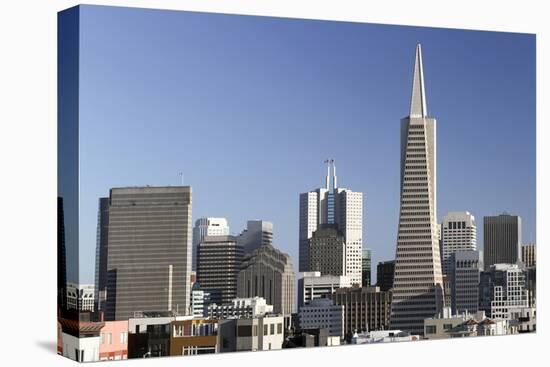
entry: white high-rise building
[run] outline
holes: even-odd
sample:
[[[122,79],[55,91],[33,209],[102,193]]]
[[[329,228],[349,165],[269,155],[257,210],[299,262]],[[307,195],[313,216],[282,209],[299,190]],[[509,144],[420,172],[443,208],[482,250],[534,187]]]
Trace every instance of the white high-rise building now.
[[[450,274],[452,266],[451,259],[451,255],[458,251],[475,251],[477,248],[477,230],[474,216],[466,211],[456,211],[447,213],[444,218],[441,231],[442,239],[442,268],[443,274],[448,275]]]
[[[423,323],[424,319],[432,317],[440,312],[444,303],[444,297],[437,217],[436,170],[436,119],[428,116],[423,75],[421,47],[419,43],[416,49],[412,94],[409,116],[401,120],[401,166],[400,189],[400,212],[396,253],[396,259],[390,328],[423,335],[424,331]]]
[[[319,272],[305,272],[301,273],[301,277],[298,281],[298,307],[308,304],[311,300],[319,298],[330,297],[338,288],[347,288],[351,287],[351,280],[346,276],[323,275]]]
[[[193,242],[192,265],[192,269],[196,271],[197,248],[199,243],[207,236],[224,236],[229,235],[229,228],[227,218],[204,217],[196,220],[195,225],[193,229]]]
[[[344,238],[345,254],[345,264],[343,273],[330,275],[347,275],[354,284],[361,284],[363,224],[363,193],[344,188],[338,188],[336,170],[333,160],[326,160],[327,166],[326,186],[309,192],[300,194],[299,257],[299,272],[310,271],[310,257],[309,252],[310,240],[321,225],[334,225]],[[330,186],[331,168],[332,166],[332,187]]]

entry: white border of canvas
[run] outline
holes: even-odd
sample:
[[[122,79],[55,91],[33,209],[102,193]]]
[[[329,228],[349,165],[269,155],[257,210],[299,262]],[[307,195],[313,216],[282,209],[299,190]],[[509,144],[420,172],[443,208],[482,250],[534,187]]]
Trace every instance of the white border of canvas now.
[[[1,283],[0,290],[0,336],[2,348],[0,359],[2,365],[61,366],[76,363],[55,354],[56,336],[55,296],[56,278],[55,216],[56,200],[56,12],[78,3],[64,0],[28,1],[1,1],[0,22],[0,189],[1,195],[0,224]],[[546,247],[549,236],[548,193],[548,163],[549,145],[542,143],[549,139],[549,106],[541,101],[549,101],[550,29],[545,2],[533,0],[513,1],[435,1],[413,0],[386,1],[224,0],[138,0],[116,1],[94,0],[94,4],[128,6],[350,21],[537,33],[537,177],[538,309],[536,334],[506,337],[466,338],[461,340],[289,350],[260,353],[235,353],[189,358],[163,358],[145,361],[120,361],[116,365],[179,366],[225,365],[229,366],[364,365],[474,366],[483,365],[538,365],[547,354],[545,336],[550,334],[544,312]]]

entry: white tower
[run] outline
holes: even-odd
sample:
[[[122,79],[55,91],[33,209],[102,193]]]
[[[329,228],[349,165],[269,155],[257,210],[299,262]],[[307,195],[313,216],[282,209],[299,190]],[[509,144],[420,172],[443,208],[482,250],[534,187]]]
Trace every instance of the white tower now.
[[[442,268],[443,274],[448,275],[451,271],[451,255],[459,251],[475,251],[477,244],[477,229],[474,216],[466,211],[449,212],[444,216],[441,232],[442,238]]]
[[[401,176],[400,213],[397,242],[392,309],[390,327],[421,335],[424,331],[423,324],[425,318],[432,317],[440,312],[443,306],[443,285],[440,256],[437,218],[436,171],[436,119],[428,117],[426,102],[423,73],[421,47],[419,43],[416,49],[412,94],[409,116],[401,120]]]
[[[361,284],[361,265],[363,206],[363,194],[344,188],[338,188],[336,170],[334,160],[330,159],[325,161],[327,165],[326,188],[321,188],[305,193],[300,194],[300,218],[299,241],[299,272],[309,271],[309,241],[320,225],[325,224],[336,225],[345,238],[345,264],[343,274],[330,274],[334,275],[347,275],[353,284]],[[332,187],[330,186],[331,168],[332,166]]]

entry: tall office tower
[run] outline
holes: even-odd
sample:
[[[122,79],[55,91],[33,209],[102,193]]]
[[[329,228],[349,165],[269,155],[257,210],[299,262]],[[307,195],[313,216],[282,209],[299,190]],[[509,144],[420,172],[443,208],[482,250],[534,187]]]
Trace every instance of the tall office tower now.
[[[228,303],[237,296],[237,276],[244,253],[242,248],[237,242],[236,237],[232,236],[205,236],[198,245],[197,262],[197,281],[200,285],[201,289],[210,293],[210,301],[217,304]]]
[[[192,205],[191,186],[159,187],[138,187],[114,188],[110,190],[107,259],[107,293],[105,316],[106,320],[124,320],[134,316],[136,312],[162,311],[183,314],[189,311],[190,303],[191,239],[191,209]]]
[[[377,265],[377,281],[376,286],[380,287],[381,291],[386,291],[393,288],[393,284],[395,267],[395,260],[380,262]]]
[[[490,266],[488,271],[482,272],[480,281],[479,292],[480,301],[479,305],[481,309],[485,311],[488,317],[500,319],[513,319],[512,315],[522,309],[529,308],[528,292],[526,288],[526,274],[525,270],[521,265],[515,264],[496,264]]]
[[[451,283],[451,306],[453,313],[461,314],[465,312],[472,314],[478,312],[479,296],[479,290],[480,274],[483,269],[483,261],[481,251],[457,251],[452,254],[450,258],[451,268],[450,275],[453,281]]]
[[[271,245],[266,245],[260,247],[244,257],[238,276],[237,297],[242,298],[263,297],[269,305],[273,305],[274,312],[285,315],[290,315],[295,312],[296,289],[295,282],[295,275],[292,268],[291,260],[289,255],[278,250]]]
[[[511,215],[505,213],[497,216],[488,216],[484,217],[484,265],[487,271],[491,265],[502,263],[515,264],[521,259],[522,226],[520,217]]]
[[[263,245],[272,245],[273,239],[273,225],[271,222],[260,220],[248,220],[247,223],[247,228],[241,232],[241,233],[237,238],[238,243],[240,243],[243,248],[245,253],[250,253],[256,249]]]
[[[197,269],[197,251],[198,245],[204,237],[209,236],[224,236],[229,235],[229,228],[228,223],[226,218],[203,217],[196,220],[195,225],[193,229],[193,234],[192,269],[195,270]]]
[[[351,287],[350,279],[346,276],[323,275],[319,272],[303,272],[300,279],[298,279],[298,307],[308,304],[311,300],[319,298],[325,298],[331,295],[336,289],[343,288],[347,288]]]
[[[401,120],[401,197],[392,306],[391,328],[422,335],[424,331],[423,323],[424,319],[432,317],[440,312],[443,306],[443,284],[439,248],[437,217],[436,186],[436,119],[427,116],[421,48],[420,43],[416,49],[412,94],[409,116]]]
[[[536,265],[536,245],[534,244],[524,244],[521,249],[522,253],[521,259],[525,267],[535,267]]]
[[[345,274],[333,274],[337,275],[348,275],[354,284],[361,285],[361,255],[363,232],[362,224],[363,214],[363,194],[359,192],[354,192],[348,189],[338,187],[335,164],[333,160],[326,160],[327,166],[326,186],[300,195],[299,255],[299,272],[314,271],[308,267],[311,263],[309,251],[310,247],[310,241],[316,231],[323,225],[333,226],[340,232],[344,239],[346,251]],[[332,188],[330,184],[331,168],[332,166]],[[322,230],[323,235],[327,234]]]
[[[365,248],[363,248],[362,253],[362,286],[370,286],[371,284],[371,253],[372,255],[371,249]]]
[[[442,226],[442,270],[444,275],[449,275],[451,270],[451,255],[458,251],[475,251],[477,243],[477,233],[475,219],[468,211],[458,212],[450,212],[445,215]]]
[[[334,302],[334,304],[344,306],[344,328],[345,334],[348,339],[356,332],[358,333],[379,330],[388,330],[390,322],[392,291],[381,291],[379,287],[371,286],[367,287],[341,288],[336,290],[329,296]]]
[[[79,311],[87,311],[94,312],[94,304],[95,306],[94,297],[94,288],[95,288],[93,284],[85,284],[67,283],[66,297],[67,303],[67,309],[71,309]]]
[[[106,296],[107,266],[108,227],[109,225],[109,198],[100,198],[99,200],[96,245],[95,276],[95,292],[94,296],[95,300],[95,310],[100,311],[104,311]]]
[[[57,199],[57,222],[58,220],[57,229],[58,233],[57,234],[57,305],[59,314],[60,312],[66,309],[66,285],[67,281],[66,270],[66,260],[65,237],[64,212],[63,203],[63,198],[59,197]]]

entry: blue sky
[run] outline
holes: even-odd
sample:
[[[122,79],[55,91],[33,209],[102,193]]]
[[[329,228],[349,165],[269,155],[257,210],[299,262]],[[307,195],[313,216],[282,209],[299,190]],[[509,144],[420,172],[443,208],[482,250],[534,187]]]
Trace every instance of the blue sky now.
[[[274,245],[291,255],[296,270],[298,262],[298,194],[323,185],[326,157],[336,160],[339,186],[364,193],[364,246],[372,248],[373,263],[394,258],[399,208],[399,120],[408,113],[415,45],[422,42],[429,114],[437,118],[438,188],[438,215],[440,220],[447,211],[468,210],[477,217],[479,248],[483,245],[482,217],[507,212],[522,216],[524,241],[535,241],[535,35],[212,14],[107,7],[85,6],[81,8],[80,97],[80,282],[93,282],[98,198],[107,195],[111,187],[138,185],[179,185],[179,171],[193,190],[193,220],[202,216],[226,216],[233,233],[241,232],[248,219],[264,219],[274,222]],[[69,268],[69,281],[77,275]]]

